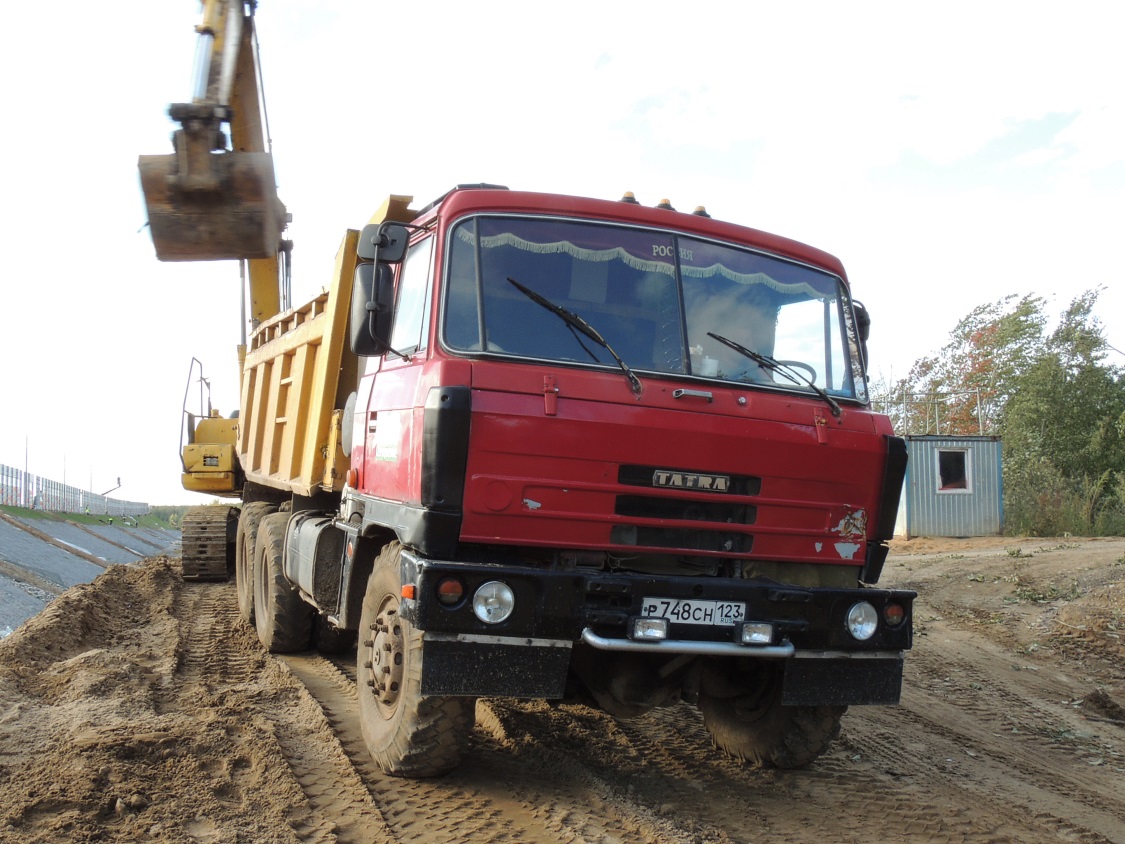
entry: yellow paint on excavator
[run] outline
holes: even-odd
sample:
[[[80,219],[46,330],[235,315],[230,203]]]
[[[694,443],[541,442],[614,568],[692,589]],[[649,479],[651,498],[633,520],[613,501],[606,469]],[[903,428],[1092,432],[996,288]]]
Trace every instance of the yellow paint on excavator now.
[[[212,416],[199,419],[196,424],[194,416],[189,423],[192,427],[190,441],[182,447],[182,460],[184,471],[181,478],[183,487],[188,490],[219,495],[236,493],[240,488],[237,458],[235,448],[238,432],[238,420]]]

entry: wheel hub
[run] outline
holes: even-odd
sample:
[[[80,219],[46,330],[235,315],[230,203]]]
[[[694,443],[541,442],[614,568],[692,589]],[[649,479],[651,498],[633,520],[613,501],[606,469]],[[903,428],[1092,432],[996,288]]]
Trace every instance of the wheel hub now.
[[[368,673],[367,683],[381,706],[392,709],[397,705],[402,685],[404,644],[401,621],[396,602],[388,601],[381,608],[369,631],[369,648],[366,666]]]

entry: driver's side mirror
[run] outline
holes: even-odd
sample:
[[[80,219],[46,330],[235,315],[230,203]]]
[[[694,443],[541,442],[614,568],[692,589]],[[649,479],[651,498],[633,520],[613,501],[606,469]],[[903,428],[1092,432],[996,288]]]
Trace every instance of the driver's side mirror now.
[[[378,356],[388,351],[394,311],[394,282],[391,267],[383,263],[373,264],[360,264],[356,269],[351,300],[349,323],[349,335],[352,351],[360,356]]]

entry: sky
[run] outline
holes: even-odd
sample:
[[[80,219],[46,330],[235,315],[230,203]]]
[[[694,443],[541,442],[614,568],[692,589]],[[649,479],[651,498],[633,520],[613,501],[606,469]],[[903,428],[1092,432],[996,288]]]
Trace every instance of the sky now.
[[[1084,291],[1104,286],[1096,311],[1111,345],[1125,352],[1125,294],[1118,257],[1125,217],[1125,4],[1114,2],[856,3],[698,2],[377,3],[366,0],[260,1],[258,31],[279,193],[293,216],[294,301],[306,301],[328,284],[335,252],[347,228],[360,228],[388,193],[412,195],[420,207],[458,183],[489,182],[520,189],[615,199],[629,189],[646,205],[668,198],[681,210],[704,204],[715,217],[800,240],[839,256],[873,320],[870,348],[874,378],[900,379],[918,358],[938,352],[961,317],[1008,294],[1043,296],[1053,317]],[[4,275],[0,290],[0,462],[100,493],[122,482],[112,497],[155,504],[207,503],[180,487],[179,438],[189,364],[198,358],[224,416],[237,405],[236,346],[241,335],[237,264],[162,264],[154,256],[136,170],[137,155],[171,152],[167,104],[188,99],[199,7],[193,0],[121,0],[112,6],[65,0],[12,6],[8,44],[0,57],[9,117],[2,134]]]

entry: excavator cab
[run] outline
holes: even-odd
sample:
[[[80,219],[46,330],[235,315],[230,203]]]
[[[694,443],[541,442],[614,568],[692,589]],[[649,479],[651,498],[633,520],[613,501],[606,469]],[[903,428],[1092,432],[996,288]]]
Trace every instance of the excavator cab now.
[[[182,485],[186,490],[211,494],[224,497],[238,497],[242,486],[242,472],[235,449],[238,431],[238,418],[224,418],[211,407],[210,384],[203,374],[202,364],[194,356],[191,362],[185,395],[181,436]],[[199,386],[199,411],[192,410],[188,407],[193,385]]]
[[[201,362],[192,358],[185,395],[181,438],[182,482],[185,489],[227,498],[238,498],[242,485],[242,473],[235,450],[238,419],[225,419],[211,408],[210,383],[204,376]],[[239,509],[226,504],[212,503],[190,508],[185,514],[181,525],[183,578],[190,581],[227,579],[233,567]],[[188,410],[189,397],[195,384],[199,386],[199,413]]]

